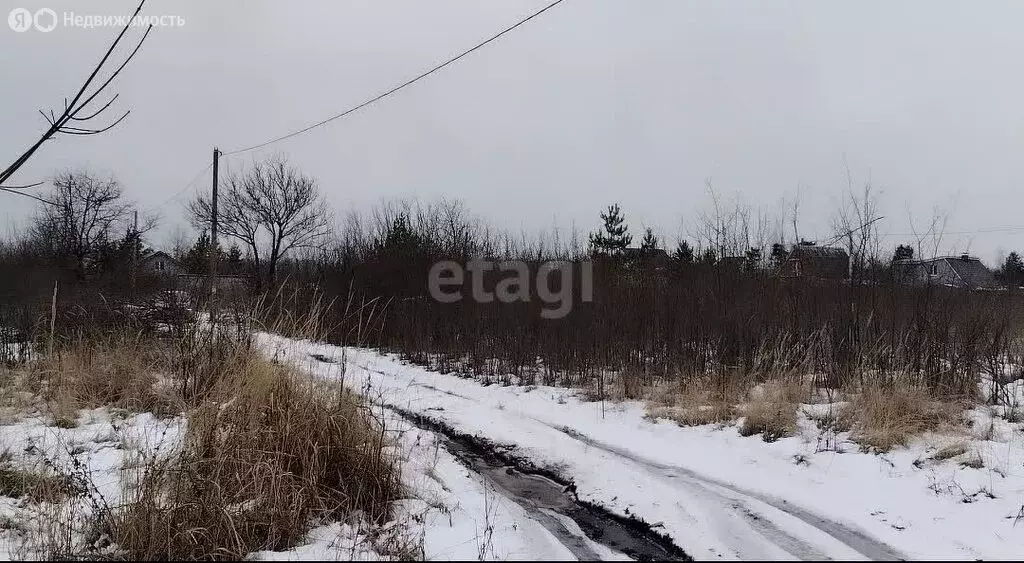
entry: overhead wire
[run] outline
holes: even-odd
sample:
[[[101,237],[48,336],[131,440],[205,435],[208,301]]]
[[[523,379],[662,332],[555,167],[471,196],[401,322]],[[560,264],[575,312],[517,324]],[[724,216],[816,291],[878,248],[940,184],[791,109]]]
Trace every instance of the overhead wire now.
[[[305,127],[257,144],[223,152],[222,155],[233,155],[258,149],[302,134],[344,117],[373,104],[431,75],[454,63],[472,53],[495,41],[506,34],[534,19],[563,2],[565,0],[555,0],[503,30],[485,40],[414,77],[359,104],[327,118]]]

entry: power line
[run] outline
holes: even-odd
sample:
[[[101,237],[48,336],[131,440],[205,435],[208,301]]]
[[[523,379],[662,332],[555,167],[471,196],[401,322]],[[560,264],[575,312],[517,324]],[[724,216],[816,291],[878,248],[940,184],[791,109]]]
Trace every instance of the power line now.
[[[986,229],[967,230],[959,231],[935,231],[927,230],[916,233],[911,232],[903,233],[890,232],[882,233],[873,233],[872,236],[881,237],[916,237],[947,236],[998,233],[1011,233],[1024,232],[1024,226],[1018,226],[1016,227],[1005,227]],[[828,246],[834,244],[848,235],[845,232],[826,241],[823,245]],[[820,243],[820,239],[815,241]]]
[[[1024,226],[1010,227],[983,229],[960,231],[940,231],[933,233],[939,235],[964,235],[990,233],[998,233],[1017,232],[1024,231]],[[878,236],[926,236],[930,234],[929,230],[917,233],[878,233]]]
[[[176,199],[188,190],[192,188],[196,181],[200,179],[204,174],[212,168],[212,163],[206,165],[203,169],[193,176],[191,180],[182,188],[176,192],[159,204],[151,208],[150,211],[155,211],[161,209],[172,201]]]
[[[556,0],[511,26],[504,29],[495,35],[417,76],[374,97],[340,113],[306,127],[258,144],[239,149],[222,152],[226,156],[246,152],[264,147],[304,133],[343,117],[370,105],[436,72],[450,65],[546,12],[565,0]]]

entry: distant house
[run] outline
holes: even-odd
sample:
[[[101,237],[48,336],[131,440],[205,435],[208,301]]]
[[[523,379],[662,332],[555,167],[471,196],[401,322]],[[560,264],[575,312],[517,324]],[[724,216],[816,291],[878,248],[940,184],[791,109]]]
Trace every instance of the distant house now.
[[[162,251],[153,251],[142,256],[139,262],[139,273],[144,275],[159,276],[176,276],[184,272],[184,268],[178,261],[168,254]]]
[[[805,278],[843,280],[849,278],[849,256],[845,250],[840,248],[819,246],[807,243],[801,243],[794,246],[789,254],[781,264],[779,273],[781,277],[792,278]]]
[[[893,263],[895,277],[898,282],[907,284],[918,285],[932,284],[971,289],[983,289],[996,288],[998,284],[993,273],[976,257],[963,254],[956,257],[940,257],[924,260],[898,260]]]
[[[640,248],[632,247],[623,249],[623,256],[627,263],[636,264],[646,264],[652,266],[656,269],[663,269],[668,265],[670,258],[667,252],[663,249],[656,248],[645,250]]]

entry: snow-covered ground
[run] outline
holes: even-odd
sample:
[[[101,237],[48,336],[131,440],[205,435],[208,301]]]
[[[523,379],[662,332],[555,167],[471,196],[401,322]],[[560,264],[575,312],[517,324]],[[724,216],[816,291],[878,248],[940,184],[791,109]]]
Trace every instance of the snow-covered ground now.
[[[401,453],[403,479],[411,497],[396,504],[394,521],[379,529],[367,530],[345,523],[328,523],[313,528],[306,544],[287,551],[252,553],[251,560],[390,560],[403,553],[434,560],[576,560],[572,552],[521,506],[503,495],[496,486],[460,463],[442,444],[442,436],[413,426],[393,413],[385,413],[385,428],[396,440]],[[55,427],[51,416],[37,411],[9,412],[0,427],[0,452],[5,452],[5,467],[37,471],[50,467],[89,484],[87,496],[63,501],[61,523],[82,520],[94,500],[117,507],[149,457],[172,455],[188,424],[184,418],[159,419],[147,413],[139,414],[105,408],[80,411],[75,428]],[[54,505],[38,505],[19,498],[0,497],[0,560],[33,558],[32,549],[39,542],[38,526],[53,515]],[[578,538],[603,559],[612,560],[624,557],[589,541],[577,528]],[[73,526],[72,538],[77,542],[83,539],[84,526]]]
[[[136,476],[142,456],[170,454],[186,426],[183,418],[159,419],[148,413],[134,414],[115,409],[102,408],[81,411],[75,428],[54,427],[50,416],[39,412],[24,413],[23,417],[5,413],[9,417],[0,428],[0,449],[7,459],[4,464],[11,468],[43,472],[49,467],[63,475],[70,475],[87,488],[86,496],[62,502],[64,519],[70,521],[89,510],[89,503],[95,501],[116,507],[121,501],[127,480]],[[0,560],[9,560],[16,556],[30,558],[40,514],[49,509],[18,499],[0,497],[0,517],[6,522],[18,524],[0,529]]]
[[[311,530],[307,544],[285,552],[258,552],[250,558],[262,560],[371,560],[388,559],[378,552],[400,547],[410,548],[432,560],[490,560],[533,559],[574,560],[573,554],[516,504],[501,496],[492,485],[470,471],[440,446],[438,435],[414,428],[397,416],[389,415],[386,428],[398,439],[403,459],[403,477],[413,497],[396,505],[396,520],[370,538],[364,531],[344,523],[330,523]],[[147,413],[138,415],[110,409],[83,410],[75,428],[54,427],[49,416],[33,413],[0,427],[0,450],[7,451],[9,467],[40,470],[46,464],[59,469],[61,473],[84,477],[94,488],[88,495],[116,507],[120,502],[141,456],[171,453],[181,437],[186,424],[183,418],[160,420]],[[0,531],[0,560],[31,557],[31,533],[40,509],[22,499],[0,497],[0,517],[19,524]],[[73,499],[79,510],[88,510],[86,499]]]
[[[769,444],[756,437],[740,437],[735,426],[680,427],[673,423],[648,419],[643,404],[632,402],[602,405],[578,399],[572,391],[550,387],[484,386],[473,380],[432,372],[368,350],[347,349],[259,333],[258,340],[270,356],[293,361],[316,377],[340,379],[376,403],[427,416],[458,431],[515,448],[515,454],[574,481],[579,498],[648,522],[696,559],[886,559],[953,558],[1012,559],[1024,554],[1024,432],[980,407],[969,413],[974,421],[970,435],[927,435],[906,448],[879,455],[859,452],[845,434],[825,436],[808,417],[801,417],[801,434]],[[393,410],[383,410],[387,429],[397,440],[409,497],[396,505],[394,522],[371,532],[346,523],[325,523],[311,531],[307,544],[285,552],[260,552],[251,558],[265,560],[379,560],[403,553],[439,560],[577,559],[581,554],[611,561],[625,556],[587,539],[573,521],[516,497],[496,483],[467,467],[443,446],[445,437],[413,425]],[[0,427],[0,446],[12,466],[34,467],[45,460],[69,472],[85,472],[106,503],[117,504],[141,452],[171,452],[185,429],[184,418],[164,419],[109,409],[83,410],[76,428],[56,428],[48,417],[38,414],[9,418]],[[25,532],[13,527],[0,531],[0,559],[25,554]],[[24,501],[0,497],[0,519],[10,522],[29,517]],[[934,455],[948,445],[963,453],[939,461]],[[961,463],[978,459],[982,467],[968,467]]]
[[[756,437],[741,437],[734,426],[680,427],[671,422],[648,420],[643,405],[635,402],[602,405],[577,399],[572,392],[560,388],[483,386],[472,380],[432,372],[368,350],[346,349],[263,334],[258,338],[270,354],[293,361],[320,377],[341,377],[341,365],[321,360],[345,361],[345,382],[375,401],[440,420],[459,431],[516,447],[518,454],[575,480],[579,497],[652,523],[696,559],[953,558],[1013,559],[1024,555],[1024,486],[1024,436],[1019,425],[1009,424],[981,408],[970,413],[975,422],[970,435],[926,435],[909,446],[886,454],[860,453],[844,433],[822,441],[822,433],[809,418],[801,417],[801,434],[768,444]],[[474,556],[487,511],[479,500],[486,486],[442,455],[440,485],[424,482],[423,490],[448,495],[449,502],[461,502],[462,513],[449,522],[435,516],[424,525],[428,559]],[[567,555],[539,529],[536,535],[524,529],[532,519],[505,502],[508,512],[489,521],[515,527],[514,533],[492,535],[489,542],[496,557],[511,558]],[[962,443],[967,447],[962,455],[940,461],[932,458],[943,447]],[[960,463],[979,457],[983,466],[974,469]],[[453,479],[459,470],[466,479]]]

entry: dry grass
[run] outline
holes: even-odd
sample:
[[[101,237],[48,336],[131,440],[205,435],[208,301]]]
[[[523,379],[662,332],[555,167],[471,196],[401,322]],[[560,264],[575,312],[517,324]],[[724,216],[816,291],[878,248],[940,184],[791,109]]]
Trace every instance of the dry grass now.
[[[672,420],[682,426],[693,426],[728,422],[742,417],[738,432],[744,436],[760,435],[768,443],[797,432],[798,406],[813,396],[810,379],[790,375],[772,379],[746,390],[737,385],[723,386],[703,378],[692,378],[683,383],[664,383],[652,386],[646,392],[648,417]],[[885,387],[870,387],[860,392],[843,394],[852,400],[823,414],[808,414],[823,432],[851,432],[852,439],[870,451],[888,451],[927,431],[963,426],[963,414],[967,399],[936,398],[920,387],[898,382]],[[740,397],[746,397],[746,403],[737,403]]]
[[[69,493],[70,488],[67,480],[48,471],[17,468],[5,463],[0,468],[0,496],[15,498],[19,499],[26,498],[34,502],[56,502],[66,497]]]
[[[907,385],[892,385],[885,387],[871,387],[854,396],[844,415],[849,417],[852,424],[852,438],[865,448],[876,451],[888,451],[897,446],[906,445],[911,438],[922,433],[948,426],[959,426],[963,424],[964,403],[954,400],[938,400],[925,390]]]
[[[932,457],[933,460],[939,461],[943,461],[965,454],[968,450],[967,443],[955,443],[942,448],[935,453]]]
[[[960,462],[961,467],[976,469],[982,469],[984,466],[984,462],[979,453],[974,451],[968,458]]]
[[[765,442],[773,442],[781,438],[792,434],[796,429],[798,403],[806,394],[799,383],[784,381],[769,381],[757,387],[751,393],[748,401],[742,411],[744,418],[739,430],[742,436],[749,436],[760,434]]]
[[[150,467],[135,492],[133,501],[113,519],[111,535],[132,559],[238,559],[253,551],[285,549],[300,542],[314,521],[346,519],[357,513],[366,521],[379,523],[387,517],[389,506],[400,494],[399,472],[381,426],[372,419],[360,399],[339,387],[310,381],[306,377],[250,354],[240,357],[211,388],[205,401],[191,414],[182,455],[160,467]]]
[[[681,426],[695,426],[729,422],[735,418],[737,411],[730,398],[735,396],[732,391],[712,385],[706,380],[692,379],[679,384],[664,384],[651,386],[644,395],[648,405],[648,416],[652,418],[661,418],[674,421]]]
[[[233,322],[214,333],[199,325],[182,327],[171,340],[113,330],[102,336],[94,334],[63,344],[17,371],[20,379],[2,378],[5,402],[14,406],[14,390],[32,395],[31,406],[50,414],[56,426],[67,427],[77,424],[79,408],[110,407],[136,412],[185,415],[188,421],[184,438],[169,451],[131,452],[125,460],[122,503],[111,507],[99,494],[84,463],[67,469],[69,475],[52,478],[0,465],[0,494],[26,498],[22,553],[27,557],[56,559],[211,560],[239,559],[254,551],[286,549],[302,542],[312,526],[339,520],[372,526],[390,519],[389,509],[402,492],[397,452],[362,398],[333,383],[314,381],[305,372],[267,360],[251,345],[244,311]],[[59,491],[64,480],[74,485],[66,498],[42,494],[46,490]]]
[[[99,341],[80,340],[63,346],[30,365],[29,386],[45,400],[54,416],[55,424],[62,427],[72,426],[78,409],[111,406],[137,412],[151,412],[160,416],[182,413],[184,405],[175,389],[165,383],[173,371],[168,343],[124,333],[120,333]]]

